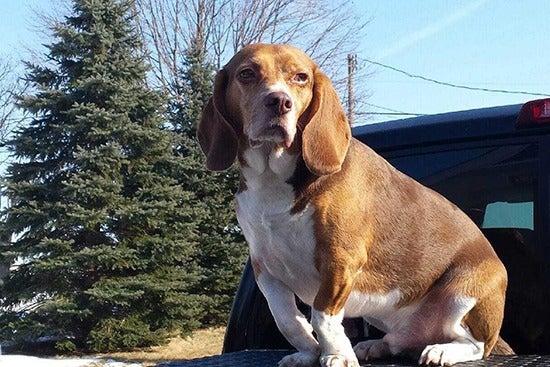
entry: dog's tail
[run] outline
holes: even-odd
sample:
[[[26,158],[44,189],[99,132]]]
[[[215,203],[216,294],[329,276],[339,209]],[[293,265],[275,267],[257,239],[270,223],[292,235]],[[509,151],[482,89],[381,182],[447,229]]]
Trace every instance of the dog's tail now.
[[[491,355],[514,355],[516,354],[506,341],[503,340],[501,336],[499,336],[496,343],[491,352]]]

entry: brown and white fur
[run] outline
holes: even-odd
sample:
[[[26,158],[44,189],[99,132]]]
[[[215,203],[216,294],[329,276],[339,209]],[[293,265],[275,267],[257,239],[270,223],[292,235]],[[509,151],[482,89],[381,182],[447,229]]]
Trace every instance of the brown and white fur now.
[[[357,361],[400,354],[417,355],[421,364],[451,365],[457,362],[480,359],[488,355],[497,342],[502,321],[507,277],[505,269],[488,242],[472,221],[451,202],[398,171],[368,147],[351,137],[350,128],[336,93],[328,79],[303,52],[291,46],[256,44],[241,49],[216,76],[214,94],[204,111],[198,129],[198,139],[207,159],[208,169],[225,171],[237,157],[242,174],[241,188],[236,195],[238,219],[250,248],[250,255],[258,285],[265,296],[279,329],[298,352],[281,359],[281,366],[343,366],[359,366]],[[365,341],[352,348],[342,326],[343,317],[361,317],[386,333],[382,339]],[[295,295],[313,308],[310,323],[296,308]]]

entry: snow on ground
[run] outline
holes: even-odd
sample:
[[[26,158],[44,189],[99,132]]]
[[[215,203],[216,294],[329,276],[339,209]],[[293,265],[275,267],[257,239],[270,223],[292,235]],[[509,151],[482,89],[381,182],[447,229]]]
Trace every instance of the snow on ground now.
[[[42,358],[28,356],[14,355],[0,355],[0,367],[142,367],[142,364],[117,362],[112,360],[96,358],[70,359],[64,359]]]

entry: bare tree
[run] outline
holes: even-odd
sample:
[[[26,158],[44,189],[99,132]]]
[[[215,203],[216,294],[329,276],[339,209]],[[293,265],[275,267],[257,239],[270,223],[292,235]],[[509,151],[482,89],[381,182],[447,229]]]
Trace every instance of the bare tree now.
[[[22,115],[17,113],[17,108],[16,101],[17,97],[23,93],[26,87],[22,80],[20,79],[15,67],[10,61],[2,59],[0,62],[0,147],[3,147],[11,131],[24,119]]]
[[[355,51],[368,21],[358,18],[347,1],[320,0],[135,0],[143,35],[152,50],[151,57],[155,81],[172,95],[176,91],[173,87],[181,84],[178,80],[178,69],[182,53],[198,33],[204,35],[204,46],[212,63],[218,67],[233,54],[245,45],[257,42],[293,44],[307,52],[329,75],[338,88],[344,91],[347,74],[347,54]]]

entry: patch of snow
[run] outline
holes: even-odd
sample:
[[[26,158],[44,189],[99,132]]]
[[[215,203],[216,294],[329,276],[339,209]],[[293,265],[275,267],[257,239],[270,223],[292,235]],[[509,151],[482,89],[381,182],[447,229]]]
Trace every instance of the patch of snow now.
[[[3,367],[144,367],[140,364],[119,362],[110,359],[92,358],[73,359],[55,358],[43,358],[18,355],[0,355],[0,366]]]

